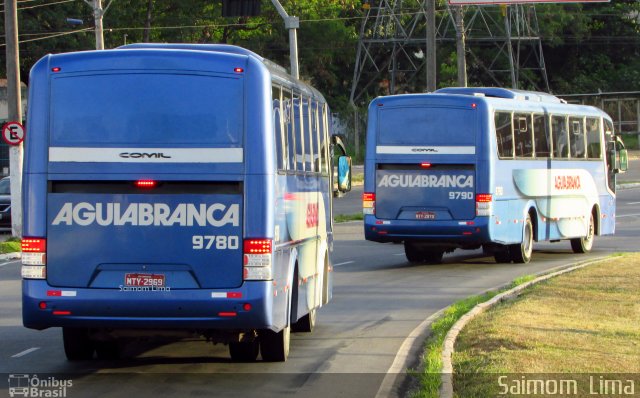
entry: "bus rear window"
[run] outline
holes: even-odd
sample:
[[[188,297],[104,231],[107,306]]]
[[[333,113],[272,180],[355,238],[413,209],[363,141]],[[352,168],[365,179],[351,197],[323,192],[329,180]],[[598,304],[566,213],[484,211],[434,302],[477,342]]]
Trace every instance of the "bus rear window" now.
[[[53,145],[95,144],[138,145],[208,145],[241,146],[243,124],[242,119],[243,98],[241,79],[201,75],[159,74],[114,74],[55,77],[52,82],[51,121],[51,136]]]
[[[476,120],[476,111],[470,109],[443,107],[405,107],[401,108],[388,108],[379,110],[378,144],[386,145],[474,145],[478,131]]]

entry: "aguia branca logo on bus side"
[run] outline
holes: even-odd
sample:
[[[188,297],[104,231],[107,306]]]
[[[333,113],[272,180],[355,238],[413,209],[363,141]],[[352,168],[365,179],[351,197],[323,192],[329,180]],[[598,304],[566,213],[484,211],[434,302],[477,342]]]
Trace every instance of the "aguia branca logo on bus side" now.
[[[473,175],[409,175],[385,174],[378,183],[378,187],[389,187],[394,188],[398,187],[441,188],[460,188],[473,187]]]
[[[208,226],[219,227],[230,225],[236,227],[240,225],[240,209],[238,204],[227,205],[219,203],[209,204],[202,204],[180,203],[173,207],[164,203],[131,203],[127,206],[120,203],[90,203],[86,202],[74,203],[66,202],[62,207],[53,220],[52,225],[71,225],[88,226],[96,223],[101,226],[199,226],[203,227]]]

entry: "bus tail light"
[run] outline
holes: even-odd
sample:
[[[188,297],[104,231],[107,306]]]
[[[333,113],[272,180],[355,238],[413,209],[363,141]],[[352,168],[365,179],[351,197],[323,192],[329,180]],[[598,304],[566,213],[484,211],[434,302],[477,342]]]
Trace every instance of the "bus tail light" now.
[[[27,279],[46,279],[46,238],[36,238],[24,237],[21,242],[22,256],[21,255],[22,263],[22,271],[21,269],[22,278]]]
[[[271,239],[245,239],[243,243],[243,254],[244,258],[243,279],[246,280],[272,280],[272,261],[273,243]]]
[[[366,192],[362,194],[363,204],[363,214],[368,215],[374,215],[375,213],[375,193],[368,193]]]
[[[492,216],[493,211],[492,194],[487,194],[481,193],[483,194],[476,194],[476,216]]]

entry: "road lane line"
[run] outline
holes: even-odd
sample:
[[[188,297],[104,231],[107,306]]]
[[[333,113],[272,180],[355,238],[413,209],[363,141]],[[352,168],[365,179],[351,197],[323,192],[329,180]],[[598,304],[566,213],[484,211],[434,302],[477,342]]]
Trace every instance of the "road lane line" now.
[[[626,204],[630,205],[633,205],[640,204],[640,202],[630,202]]]
[[[354,261],[345,261],[347,262],[343,262],[335,264],[334,263],[334,267],[336,267],[349,264],[356,262]]]
[[[640,216],[640,213],[636,213],[636,214],[619,215],[616,215],[616,218],[633,217]]]
[[[4,263],[2,263],[1,262],[0,267],[2,267],[6,265],[17,263],[20,263],[21,260],[18,259],[18,260],[9,261]]]
[[[11,357],[14,358],[18,358],[29,354],[41,348],[39,347],[33,347],[16,354]]]

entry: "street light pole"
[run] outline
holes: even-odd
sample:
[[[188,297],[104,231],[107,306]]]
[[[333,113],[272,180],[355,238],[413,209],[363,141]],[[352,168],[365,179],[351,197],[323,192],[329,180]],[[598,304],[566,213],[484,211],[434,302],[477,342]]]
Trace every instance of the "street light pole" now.
[[[285,26],[289,31],[290,53],[291,74],[294,78],[299,79],[298,51],[297,50],[297,30],[299,27],[299,18],[294,16],[289,16],[288,14],[278,0],[271,0],[278,12],[285,22]]]
[[[113,0],[110,1],[106,7],[107,8],[102,9],[102,0],[84,0],[87,4],[93,8],[95,23],[95,28],[96,50],[104,50],[103,20],[104,15],[110,6],[113,2]]]
[[[7,86],[8,114],[8,121],[12,121],[22,123],[21,94],[19,59],[18,24],[17,21],[17,0],[5,0],[5,6],[6,52]],[[22,233],[22,194],[21,196],[22,173],[23,143],[16,145],[12,145],[9,150],[10,162],[10,177],[12,232],[13,236],[21,237]]]

